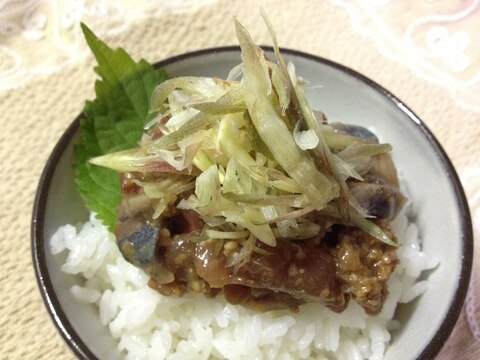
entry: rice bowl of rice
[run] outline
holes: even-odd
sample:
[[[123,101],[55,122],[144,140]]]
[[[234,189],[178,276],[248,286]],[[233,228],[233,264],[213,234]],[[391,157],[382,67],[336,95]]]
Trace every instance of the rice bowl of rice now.
[[[446,154],[430,132],[414,113],[389,92],[365,77],[341,65],[311,55],[284,49],[282,54],[296,65],[299,75],[314,84],[307,94],[314,108],[322,109],[330,118],[371,128],[382,140],[393,144],[392,156],[402,179],[402,189],[410,199],[392,224],[400,244],[399,252],[400,264],[389,280],[389,295],[381,313],[375,316],[368,315],[353,301],[343,313],[337,314],[320,304],[309,303],[301,306],[297,314],[287,310],[259,313],[230,304],[221,298],[207,299],[200,295],[190,295],[180,298],[162,296],[147,286],[148,276],[124,260],[115,243],[115,237],[86,209],[74,186],[72,166],[75,161],[72,147],[78,136],[79,116],[60,139],[48,161],[39,183],[32,219],[32,252],[38,283],[48,310],[60,333],[78,357],[86,359],[148,358],[163,359],[310,359],[400,359],[433,358],[440,350],[452,330],[463,304],[471,271],[473,244],[468,206],[457,176]],[[239,61],[241,55],[237,46],[204,50],[171,58],[159,63],[172,77],[183,75],[224,77]]]

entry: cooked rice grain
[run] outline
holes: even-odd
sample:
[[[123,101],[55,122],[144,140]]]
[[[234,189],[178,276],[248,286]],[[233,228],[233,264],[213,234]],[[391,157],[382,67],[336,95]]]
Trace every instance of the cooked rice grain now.
[[[320,304],[311,303],[301,306],[299,312],[294,314],[286,310],[263,313],[258,313],[228,303],[220,296],[210,300],[201,295],[188,294],[181,298],[164,297],[147,286],[148,276],[124,260],[115,243],[115,238],[92,214],[89,222],[77,227],[66,225],[58,229],[50,242],[52,254],[69,251],[61,271],[80,276],[83,286],[76,285],[71,288],[72,294],[77,300],[97,304],[99,311],[99,318],[102,324],[108,327],[113,337],[118,340],[118,348],[126,359],[205,359],[212,358],[235,359],[331,359],[381,359],[391,338],[389,331],[402,325],[392,317],[398,304],[410,301],[428,290],[428,281],[417,281],[422,271],[435,267],[438,263],[422,252],[416,226],[407,220],[407,205],[392,225],[401,245],[398,252],[400,264],[389,279],[389,295],[380,314],[376,316],[368,316],[356,302],[352,301],[343,313],[337,314]]]

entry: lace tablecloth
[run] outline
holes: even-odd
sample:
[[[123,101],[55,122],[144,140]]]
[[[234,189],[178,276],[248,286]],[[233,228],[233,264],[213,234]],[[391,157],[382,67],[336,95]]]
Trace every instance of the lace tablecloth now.
[[[258,43],[269,43],[268,34],[256,10],[262,4],[275,26],[281,45],[328,58],[346,65],[366,75],[390,90],[411,107],[426,123],[444,146],[462,179],[470,202],[478,245],[480,226],[480,101],[480,0],[428,0],[406,1],[401,0],[249,1],[182,0],[170,1],[93,1],[86,0],[30,1],[0,0],[0,149],[2,185],[0,189],[0,252],[2,256],[0,267],[0,357],[13,359],[74,358],[57,332],[48,315],[37,287],[31,262],[29,233],[32,204],[38,180],[49,153],[62,133],[82,108],[84,100],[93,97],[93,61],[86,48],[78,26],[80,20],[85,22],[111,45],[124,47],[136,58],[144,57],[152,62],[172,55],[202,48],[236,44],[232,17],[237,16]],[[475,306],[475,297],[480,297],[477,280],[480,276],[480,266],[475,261],[473,279],[467,309],[461,315],[451,337],[440,354],[439,359],[458,357],[471,360],[480,358],[480,347],[473,334],[480,335],[474,320],[480,316]],[[475,331],[471,332],[466,313]]]

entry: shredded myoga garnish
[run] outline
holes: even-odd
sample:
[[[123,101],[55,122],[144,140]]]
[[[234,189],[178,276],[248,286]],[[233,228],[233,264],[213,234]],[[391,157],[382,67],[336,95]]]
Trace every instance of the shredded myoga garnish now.
[[[233,69],[229,80],[203,77],[179,77],[166,80],[156,87],[151,97],[151,111],[155,116],[144,127],[144,132],[137,147],[95,157],[89,162],[117,171],[120,175],[122,198],[117,209],[115,231],[119,248],[128,261],[144,270],[151,278],[149,285],[164,295],[180,296],[190,291],[215,297],[221,291],[229,302],[261,311],[289,308],[295,311],[306,302],[320,302],[337,312],[343,311],[352,298],[369,313],[376,314],[380,311],[388,293],[387,281],[398,262],[396,251],[397,243],[389,225],[403,203],[395,168],[389,154],[391,145],[380,143],[375,135],[364,127],[328,122],[326,116],[310,107],[292,62],[287,64],[280,53],[271,25],[265,18],[274,43],[275,61],[270,60],[253,42],[245,28],[236,20],[235,25],[241,49],[242,65]]]

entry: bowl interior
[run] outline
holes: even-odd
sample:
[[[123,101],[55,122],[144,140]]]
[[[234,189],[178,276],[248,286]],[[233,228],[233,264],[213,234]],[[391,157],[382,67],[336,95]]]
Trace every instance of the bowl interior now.
[[[431,134],[411,111],[395,98],[377,85],[353,71],[325,60],[286,49],[283,53],[287,60],[293,60],[299,75],[310,81],[309,99],[314,108],[323,110],[331,122],[337,120],[373,128],[382,141],[391,143],[394,149],[392,156],[413,200],[414,211],[425,251],[440,260],[440,266],[429,274],[430,289],[417,300],[401,308],[397,317],[404,323],[401,329],[394,332],[392,342],[384,359],[414,359],[420,357],[432,357],[438,352],[454,326],[464,300],[470,274],[472,255],[472,235],[467,205],[457,177],[447,157]],[[74,162],[73,145],[78,134],[78,118],[67,131],[57,145],[46,167],[39,186],[33,215],[32,240],[34,262],[40,287],[50,313],[61,333],[79,357],[110,359],[119,358],[116,345],[106,328],[102,328],[95,307],[75,301],[69,291],[70,287],[77,282],[76,278],[61,272],[62,256],[51,256],[48,241],[58,227],[68,223],[74,224],[88,219],[88,214],[75,188],[72,167]],[[162,62],[170,77],[185,75],[197,75],[226,77],[230,69],[241,61],[238,48],[221,48],[183,55]]]

